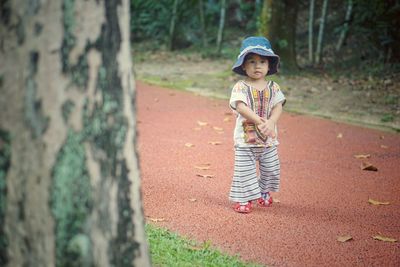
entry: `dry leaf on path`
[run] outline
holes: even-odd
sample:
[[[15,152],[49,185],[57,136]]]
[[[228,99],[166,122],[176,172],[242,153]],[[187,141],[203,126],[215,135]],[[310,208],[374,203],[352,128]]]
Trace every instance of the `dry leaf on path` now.
[[[343,138],[343,134],[341,133],[340,132],[337,136],[338,139]]]
[[[279,199],[273,198],[273,203],[280,203],[280,200]]]
[[[198,200],[195,198],[190,198],[189,201],[192,202],[196,202]]]
[[[186,143],[185,146],[191,148],[189,147],[194,147],[194,144],[188,143]]]
[[[205,126],[209,124],[206,122],[201,121],[197,121],[197,124],[200,126]]]
[[[223,142],[215,141],[209,141],[208,143],[212,145],[221,145],[222,143]]]
[[[214,126],[213,129],[217,131],[223,131],[224,129],[223,128]]]
[[[377,167],[376,167],[370,163],[368,162],[362,162],[360,167],[362,170],[371,171],[378,171]]]
[[[153,222],[162,222],[167,221],[163,218],[153,218],[149,217],[148,219]]]
[[[380,147],[384,149],[387,149],[389,147],[385,145],[381,145]]]
[[[225,112],[224,115],[231,116],[233,115],[233,112]]]
[[[195,165],[194,168],[201,170],[209,170],[210,168],[210,166],[201,166]]]
[[[337,237],[337,241],[344,243],[345,242],[349,241],[353,239],[352,236],[348,235],[343,235],[345,236],[339,236]]]
[[[397,242],[397,239],[392,238],[383,236],[379,234],[380,235],[376,235],[372,237],[373,239],[386,242]]]
[[[368,202],[373,205],[388,205],[391,203],[389,202],[383,202],[371,199],[370,197],[368,201]]]
[[[206,174],[197,174],[195,175],[203,178],[214,178],[214,175]]]
[[[194,246],[190,245],[187,247],[191,250],[200,251],[198,250],[203,250],[203,247],[199,246]]]
[[[231,121],[230,117],[225,117],[223,121],[226,122],[230,122]]]
[[[371,155],[369,154],[358,154],[353,156],[356,158],[359,159],[366,159],[371,157]]]

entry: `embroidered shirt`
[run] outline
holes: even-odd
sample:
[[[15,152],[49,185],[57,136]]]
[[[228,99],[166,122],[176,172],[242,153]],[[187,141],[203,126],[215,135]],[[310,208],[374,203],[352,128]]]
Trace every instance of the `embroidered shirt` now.
[[[257,142],[249,142],[247,133],[248,127],[244,127],[245,118],[235,111],[238,100],[239,101],[243,102],[259,116],[266,119],[270,117],[271,109],[277,104],[281,102],[285,103],[286,100],[284,95],[281,91],[279,85],[273,81],[269,81],[266,87],[260,91],[245,82],[242,80],[236,83],[233,87],[229,103],[231,108],[234,110],[237,116],[234,132],[234,142],[235,146],[272,146],[280,144],[277,139],[277,127],[275,127],[276,137],[274,138],[268,137],[266,140],[257,138]]]

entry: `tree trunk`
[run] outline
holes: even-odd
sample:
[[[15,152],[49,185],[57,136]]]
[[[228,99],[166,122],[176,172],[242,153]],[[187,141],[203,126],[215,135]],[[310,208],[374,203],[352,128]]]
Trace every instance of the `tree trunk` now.
[[[206,27],[205,24],[204,7],[204,5],[203,0],[199,0],[199,12],[201,28],[201,35],[202,39],[203,47],[206,47],[207,45]]]
[[[176,23],[177,17],[177,13],[178,1],[180,0],[174,0],[172,14],[170,25],[169,34],[169,42],[168,46],[170,51],[174,50],[173,49],[173,46],[174,42]]]
[[[328,2],[328,0],[324,0],[323,2],[321,18],[320,19],[319,31],[317,44],[316,57],[316,64],[320,64],[322,59],[323,40],[324,30],[325,25],[326,21],[326,17]]]
[[[220,17],[218,33],[217,38],[217,53],[219,54],[221,53],[223,34],[225,21],[226,5],[226,0],[221,0]]]
[[[338,42],[336,46],[336,51],[339,52],[346,38],[349,27],[349,22],[352,14],[353,2],[352,0],[348,0],[347,11],[346,10],[345,21],[339,37]]]
[[[309,14],[309,18],[308,27],[309,27],[308,32],[309,32],[308,39],[308,49],[309,61],[312,65],[314,62],[314,50],[313,45],[314,39],[313,35],[314,17],[315,0],[310,0]]]
[[[0,116],[0,266],[150,266],[144,227],[144,221],[141,202],[138,160],[135,148],[136,133],[135,88],[130,55],[129,30],[129,0],[105,1],[97,0],[77,1],[69,0],[37,1],[9,0],[1,3],[0,34],[2,42],[0,53],[0,105],[2,109]]]
[[[289,71],[294,71],[298,69],[296,58],[295,43],[296,25],[297,17],[298,1],[292,0],[273,1],[269,0],[265,0],[260,20],[262,22],[260,26],[263,27],[260,31],[270,40],[273,50],[280,56],[282,68]]]

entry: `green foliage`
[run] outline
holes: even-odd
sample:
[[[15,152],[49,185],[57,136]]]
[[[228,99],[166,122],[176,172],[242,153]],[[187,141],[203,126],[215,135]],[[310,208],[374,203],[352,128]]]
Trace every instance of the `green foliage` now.
[[[86,240],[80,237],[85,236],[85,226],[87,222],[87,217],[91,208],[91,187],[89,177],[86,168],[86,162],[83,144],[82,143],[82,135],[70,131],[66,141],[59,154],[53,172],[53,183],[51,192],[51,205],[56,224],[56,228],[55,232],[56,238],[56,266],[79,266],[87,255],[88,248],[83,245],[79,246],[74,244],[88,244],[84,242],[77,242],[77,240]]]
[[[150,250],[152,261],[154,266],[175,266],[179,267],[190,266],[217,266],[221,267],[242,266],[242,267],[249,266],[260,266],[255,264],[241,262],[237,256],[235,257],[229,256],[220,252],[212,247],[210,242],[199,244],[195,242],[179,236],[164,229],[153,226],[149,224],[145,226],[150,246]]]
[[[140,0],[131,0],[131,28],[133,41],[138,42],[146,40],[151,40],[156,42],[158,50],[160,45],[165,45],[168,39],[170,22],[171,22],[172,12],[173,0],[154,1]],[[178,5],[177,16],[176,35],[174,41],[174,47],[179,49],[191,46],[202,46],[201,35],[202,37],[200,22],[199,0],[180,0]],[[260,7],[262,6],[246,1],[227,1],[227,12],[226,25],[233,25],[236,29],[236,34],[238,28],[249,33],[256,31],[256,23]],[[204,11],[207,42],[210,44],[215,42],[218,27],[220,11],[220,1],[216,0],[204,0]]]
[[[395,120],[393,119],[395,119],[393,114],[385,114],[381,119],[382,122],[391,122]]]
[[[353,27],[354,27],[353,34],[360,37],[364,41],[366,37],[370,44],[372,44],[366,52],[371,52],[365,55],[368,57],[378,58],[382,61],[393,61],[400,62],[400,53],[396,52],[400,43],[400,35],[399,31],[400,23],[400,5],[399,1],[385,1],[363,0],[355,0],[354,16]]]

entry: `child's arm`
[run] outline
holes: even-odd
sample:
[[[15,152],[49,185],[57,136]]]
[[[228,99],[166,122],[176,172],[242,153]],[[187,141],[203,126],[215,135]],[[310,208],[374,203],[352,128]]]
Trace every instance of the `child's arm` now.
[[[283,110],[282,103],[283,102],[279,102],[272,108],[270,118],[260,125],[259,128],[262,133],[273,138],[276,136],[275,127],[275,126],[281,115]]]
[[[265,120],[259,116],[243,102],[241,101],[237,101],[236,106],[236,111],[242,116],[248,120],[249,120],[257,125],[262,124]]]

